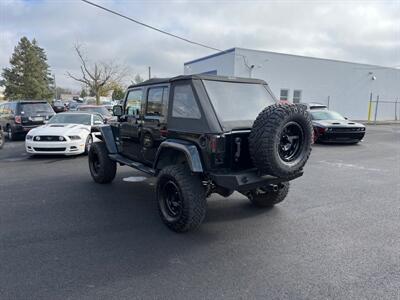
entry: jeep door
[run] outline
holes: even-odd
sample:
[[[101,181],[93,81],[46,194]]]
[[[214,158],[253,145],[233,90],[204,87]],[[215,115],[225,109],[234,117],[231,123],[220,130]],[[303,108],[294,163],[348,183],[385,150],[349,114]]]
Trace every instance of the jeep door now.
[[[143,159],[145,163],[152,165],[156,155],[157,150],[161,142],[165,140],[166,130],[166,122],[167,106],[169,93],[169,89],[167,85],[162,85],[158,86],[154,86],[147,89],[146,96],[146,103],[143,124],[143,129],[141,135],[141,140]]]
[[[128,91],[124,104],[125,110],[125,115],[121,117],[122,121],[120,127],[120,137],[122,141],[122,153],[126,156],[132,159],[136,160],[140,159],[140,145],[139,136],[141,129],[142,125],[142,121],[141,117],[143,114],[142,110],[143,92],[143,88],[136,88]]]

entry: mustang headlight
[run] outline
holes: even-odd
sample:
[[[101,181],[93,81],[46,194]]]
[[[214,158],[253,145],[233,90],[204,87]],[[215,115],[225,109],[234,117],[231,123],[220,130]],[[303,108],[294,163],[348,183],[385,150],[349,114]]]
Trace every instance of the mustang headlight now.
[[[75,135],[74,136],[70,136],[68,137],[72,140],[79,140],[82,138],[79,136]]]
[[[26,138],[26,140],[32,140],[33,138],[33,136],[29,135],[27,135]]]

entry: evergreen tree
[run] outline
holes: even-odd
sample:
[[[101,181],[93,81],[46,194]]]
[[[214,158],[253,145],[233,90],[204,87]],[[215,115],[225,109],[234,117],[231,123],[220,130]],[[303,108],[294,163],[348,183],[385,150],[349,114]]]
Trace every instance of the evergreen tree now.
[[[125,92],[123,88],[118,86],[119,87],[114,88],[112,95],[112,99],[115,100],[120,100],[124,98]]]
[[[87,93],[85,89],[83,87],[80,93],[80,97],[83,98],[87,97]]]
[[[5,83],[5,96],[9,99],[27,99],[31,100],[46,99],[51,99],[53,95],[53,79],[51,76],[45,52],[43,48],[39,47],[35,39],[33,39],[31,43],[27,37],[22,37],[18,44],[15,48],[10,60],[10,68],[4,68],[2,73]]]

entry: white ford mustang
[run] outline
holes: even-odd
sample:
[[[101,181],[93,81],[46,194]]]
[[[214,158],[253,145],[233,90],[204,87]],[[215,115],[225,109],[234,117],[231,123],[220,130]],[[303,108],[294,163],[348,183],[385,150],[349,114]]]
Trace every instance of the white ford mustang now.
[[[30,130],[26,136],[25,143],[26,151],[30,154],[53,154],[76,155],[84,153],[87,153],[94,139],[97,140],[95,136],[91,134],[91,127],[94,125],[100,125],[104,123],[103,119],[100,114],[73,112],[74,113],[67,112],[65,113],[60,113],[52,117],[47,124]]]

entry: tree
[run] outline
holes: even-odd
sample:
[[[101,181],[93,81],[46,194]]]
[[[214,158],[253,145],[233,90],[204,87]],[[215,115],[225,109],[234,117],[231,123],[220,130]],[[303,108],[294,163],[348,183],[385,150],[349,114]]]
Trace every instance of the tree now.
[[[87,95],[86,89],[82,88],[82,89],[80,93],[80,98],[84,98],[88,96]]]
[[[125,94],[125,90],[121,87],[123,86],[116,86],[113,91],[112,95],[112,99],[115,100],[119,100],[123,99]]]
[[[46,99],[51,99],[53,95],[53,85],[54,81],[51,75],[49,67],[47,63],[47,57],[43,48],[39,47],[35,39],[33,39],[31,43],[27,37],[22,37],[15,49],[10,59],[10,68],[4,68],[2,75],[4,79],[5,91],[5,96],[9,99],[27,99],[31,100]]]
[[[81,64],[80,68],[81,70],[81,77],[75,76],[68,72],[67,75],[73,79],[86,85],[89,89],[90,93],[93,93],[96,98],[96,104],[99,105],[100,103],[100,97],[112,89],[111,87],[111,83],[120,82],[125,75],[125,71],[118,66],[112,63],[96,62],[89,66],[88,60],[84,57],[81,50],[79,45],[75,45],[75,50],[80,60]]]
[[[135,76],[133,81],[132,82],[132,83],[137,84],[142,82],[145,80],[139,75],[141,74],[136,74],[136,76]]]

